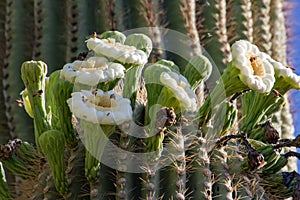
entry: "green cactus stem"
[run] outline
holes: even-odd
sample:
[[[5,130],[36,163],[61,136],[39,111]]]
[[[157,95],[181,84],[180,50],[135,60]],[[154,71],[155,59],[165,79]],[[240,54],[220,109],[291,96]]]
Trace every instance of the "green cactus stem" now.
[[[73,84],[60,78],[60,70],[59,70],[52,73],[49,78],[47,85],[46,91],[47,101],[51,101],[46,103],[51,105],[50,106],[52,117],[52,125],[53,129],[59,130],[64,133],[66,141],[66,145],[70,148],[75,147],[78,141],[74,132],[72,122],[72,114],[67,103],[67,99],[71,98],[71,94],[73,91]]]
[[[78,146],[76,146],[70,150],[70,155],[67,160],[67,166],[66,171],[68,179],[69,185],[69,192],[67,195],[67,199],[71,200],[80,198],[84,200],[88,200],[90,195],[86,195],[87,191],[91,190],[90,189],[88,184],[86,184],[87,180],[85,177],[84,165],[85,155],[85,148],[83,144],[79,141],[77,145]]]
[[[227,29],[228,41],[231,46],[235,41],[242,39],[251,42],[253,41],[253,23],[251,7],[251,1],[245,0],[229,0],[226,5],[227,5],[226,16],[228,20],[227,25]]]
[[[54,71],[62,66],[66,61],[66,48],[67,42],[65,39],[65,35],[67,31],[65,9],[66,11],[66,2],[58,0],[46,0],[41,3],[42,9],[43,23],[42,30],[41,49],[41,53],[40,58],[47,63],[49,67],[48,71],[50,72]]]
[[[226,0],[221,0],[217,1],[213,0],[198,0],[196,4],[196,12],[197,14],[196,19],[202,19],[198,21],[197,24],[198,33],[200,37],[200,40],[204,48],[212,58],[221,73],[222,73],[226,66],[229,60],[230,50],[227,37],[226,20]]]
[[[49,169],[49,174],[46,178],[46,184],[44,189],[43,190],[44,195],[44,199],[60,199],[64,197],[57,191],[54,181],[53,176],[50,171]]]
[[[72,0],[68,0],[66,3],[66,25],[67,27],[66,32],[67,30],[66,37],[65,35],[67,41],[66,44],[66,56],[65,61],[67,62],[71,62],[76,59],[77,55],[77,41],[78,33],[77,35],[78,27],[78,17],[79,13],[78,12],[77,5],[76,1]]]
[[[271,45],[272,47],[271,38],[272,36],[270,30],[270,14],[269,16],[270,10],[270,4],[271,0],[265,0],[261,1],[251,0],[251,7],[253,23],[253,43],[258,46],[260,50],[269,54],[271,53]]]
[[[54,181],[55,186],[57,190],[60,194],[64,196],[68,193],[68,184],[66,175],[65,170],[66,170],[64,158],[65,152],[64,153],[65,139],[64,135],[62,132],[55,130],[49,130],[45,132],[39,137],[39,141],[41,149],[45,156],[50,166]],[[57,149],[54,152],[53,149]]]
[[[283,6],[284,2],[280,0],[271,0],[270,9],[270,29],[272,36],[271,40],[272,44],[271,49],[271,57],[275,58],[277,61],[283,63],[285,66],[287,61],[286,54],[286,41],[287,36],[286,34],[285,19],[284,15]]]
[[[186,195],[186,189],[187,171],[185,149],[184,144],[185,146],[185,137],[182,133],[181,129],[179,128],[174,132],[168,130],[168,135],[165,140],[169,142],[176,150],[173,152],[169,152],[166,154],[168,158],[165,159],[170,160],[171,164],[163,168],[159,171],[160,175],[160,195],[167,199],[184,199]]]
[[[41,40],[43,36],[42,35],[42,25],[43,21],[42,10],[42,0],[34,0],[33,7],[34,5],[34,10],[33,8],[34,14],[33,12],[34,18],[34,44],[32,54],[32,59],[34,59],[35,60],[40,58],[41,52]]]
[[[7,180],[6,182],[5,172],[3,166],[3,165],[0,161],[0,199],[6,199],[8,200],[13,199],[11,194],[9,193],[8,189]]]
[[[40,148],[38,139],[41,134],[45,131],[50,129],[50,124],[49,124],[45,107],[45,79],[47,71],[47,65],[41,61],[28,61],[23,63],[21,69],[22,75],[22,79],[27,90],[29,99],[33,113],[34,118],[35,132],[35,138],[37,146]]]
[[[26,33],[31,33],[33,21],[31,16],[27,13],[33,11],[31,5],[25,2],[13,1],[7,0],[4,8],[5,16],[5,36],[5,55],[3,58],[4,64],[2,69],[3,73],[3,92],[4,96],[5,112],[7,119],[10,134],[10,138],[13,138],[17,136],[32,142],[34,141],[32,135],[27,134],[33,132],[32,119],[27,116],[25,111],[14,105],[16,105],[15,101],[20,98],[19,93],[22,89],[22,81],[20,75],[20,65],[26,60],[31,59],[32,41],[33,34],[23,34]]]
[[[124,27],[125,30],[133,29],[134,28],[145,27],[147,26],[146,19],[142,12],[141,13],[142,5],[143,1],[139,0],[122,0],[122,7],[123,19],[122,23]]]

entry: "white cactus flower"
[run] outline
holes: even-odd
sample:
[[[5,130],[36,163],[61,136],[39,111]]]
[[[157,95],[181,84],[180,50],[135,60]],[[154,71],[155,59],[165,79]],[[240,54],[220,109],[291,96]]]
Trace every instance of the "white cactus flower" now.
[[[233,44],[231,48],[232,56],[232,62],[233,66],[240,70],[239,76],[241,81],[247,86],[251,89],[261,93],[265,93],[270,92],[275,82],[274,71],[272,66],[267,59],[266,54],[260,52],[257,46],[247,41],[243,40],[239,40]]]
[[[148,60],[148,57],[145,52],[136,48],[137,47],[122,44],[115,41],[116,40],[111,38],[107,39],[90,38],[85,42],[87,42],[87,46],[89,50],[93,50],[96,54],[105,56],[109,58],[114,59],[124,64],[127,63],[127,64],[142,65],[146,64]]]
[[[76,92],[72,93],[72,97],[69,99],[67,101],[71,111],[76,117],[95,124],[112,125],[119,125],[132,119],[132,109],[130,104],[130,100],[122,97],[111,90],[111,91],[104,92],[96,89],[91,91],[87,90],[81,90],[80,92]]]
[[[91,86],[94,86],[101,82],[112,81],[118,78],[123,78],[124,76],[124,70],[125,70],[124,66],[118,63],[109,62],[106,58],[102,57],[91,57],[84,61],[75,61],[72,63],[65,64],[61,72],[60,77],[71,82],[75,82]]]
[[[190,89],[190,85],[185,77],[181,75],[174,72],[162,72],[160,76],[160,80],[162,84],[170,90],[171,90],[174,96],[178,99],[181,104],[181,106],[190,111],[196,111],[197,107],[197,98],[194,92]]]
[[[266,54],[267,59],[273,66],[275,72],[275,76],[278,77],[280,77],[284,79],[295,89],[300,89],[300,76],[299,76],[293,72],[293,71],[290,67],[286,66],[285,67],[282,63],[278,62],[270,57],[270,56]]]

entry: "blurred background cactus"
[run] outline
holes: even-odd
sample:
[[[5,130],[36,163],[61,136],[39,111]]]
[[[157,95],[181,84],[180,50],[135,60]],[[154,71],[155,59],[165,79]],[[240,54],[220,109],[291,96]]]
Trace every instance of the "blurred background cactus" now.
[[[287,66],[287,28],[285,15],[289,2],[282,0],[90,0],[83,1],[76,0],[1,0],[0,5],[0,87],[2,91],[0,95],[0,126],[0,164],[1,170],[0,199],[71,199],[256,199],[299,199],[300,176],[297,172],[296,160],[291,157],[300,158],[293,148],[300,147],[299,136],[295,138],[288,97],[289,88],[281,89],[279,82],[275,82],[274,91],[264,95],[254,91],[234,93],[217,102],[221,109],[217,109],[215,116],[224,116],[224,121],[210,126],[213,117],[210,109],[215,109],[210,99],[220,91],[214,90],[205,82],[213,71],[212,66],[216,66],[223,77],[230,76],[228,69],[233,56],[230,47],[238,40],[246,40],[254,44],[284,66]],[[135,164],[127,154],[120,152],[114,169],[101,163],[83,145],[95,145],[94,141],[103,140],[96,135],[82,143],[80,139],[84,131],[96,129],[84,121],[77,122],[70,111],[75,112],[66,102],[77,89],[75,84],[61,78],[61,70],[65,64],[101,55],[94,48],[86,47],[85,40],[96,37],[93,32],[98,33],[100,38],[132,46],[143,51],[148,58],[149,65],[126,63],[117,59],[113,60],[114,65],[122,64],[126,68],[125,75],[116,78],[120,82],[108,81],[98,84],[98,88],[107,91],[113,88],[125,98],[129,98],[133,113],[132,119],[139,125],[150,125],[147,138],[139,138],[126,134],[127,127],[121,129],[111,124],[100,125],[111,142],[124,151],[137,153],[154,152],[146,166],[141,166],[137,174],[129,170]],[[197,99],[197,105],[183,107],[170,87],[158,85],[167,84],[160,80],[153,82],[155,75],[168,75],[180,82],[180,87],[188,81]],[[165,51],[165,49],[189,49],[188,58],[184,58],[177,52]],[[189,41],[167,36],[176,31],[189,37]],[[133,34],[129,30],[137,28],[133,33],[137,33],[143,27],[147,27],[148,41],[143,35]],[[164,154],[166,144],[177,151]],[[167,162],[168,166],[158,167],[158,158]],[[109,102],[118,100],[118,95],[110,93]],[[159,104],[166,107],[150,110],[151,105]],[[191,108],[195,108],[197,116],[189,117]],[[167,94],[164,99],[157,94]],[[189,98],[193,99],[191,94],[187,92]],[[166,121],[161,125],[161,118]],[[43,60],[37,62],[27,60]]]

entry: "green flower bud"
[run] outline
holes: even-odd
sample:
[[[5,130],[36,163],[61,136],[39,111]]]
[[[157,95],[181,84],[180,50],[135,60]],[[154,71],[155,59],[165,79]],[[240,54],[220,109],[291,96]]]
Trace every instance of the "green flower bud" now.
[[[143,51],[149,56],[152,50],[152,43],[151,39],[147,36],[143,34],[132,34],[128,36],[127,37],[124,43],[125,45],[134,46],[138,49]]]
[[[126,36],[122,33],[118,31],[105,31],[107,32],[103,32],[100,36],[100,39],[106,39],[111,38],[115,39],[115,41],[120,43],[123,44],[124,44],[125,40],[126,40]]]

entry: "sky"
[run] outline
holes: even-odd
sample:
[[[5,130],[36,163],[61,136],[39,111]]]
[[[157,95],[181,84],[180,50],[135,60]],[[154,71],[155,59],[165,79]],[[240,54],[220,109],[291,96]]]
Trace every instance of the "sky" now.
[[[300,11],[299,13],[300,7],[300,1],[298,0],[287,0],[287,2],[292,2],[293,4],[293,9],[289,9],[286,13],[286,18],[288,29],[289,35],[287,43],[288,49],[288,56],[287,54],[288,63],[292,65],[295,69],[295,73],[299,75],[300,75]],[[299,134],[300,132],[300,91],[291,91],[290,96],[291,107],[291,111],[293,114],[295,130],[295,136]],[[298,172],[300,172],[300,161],[298,161]]]

